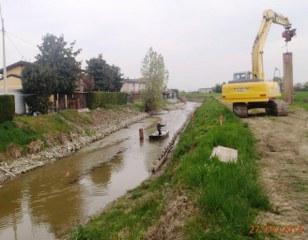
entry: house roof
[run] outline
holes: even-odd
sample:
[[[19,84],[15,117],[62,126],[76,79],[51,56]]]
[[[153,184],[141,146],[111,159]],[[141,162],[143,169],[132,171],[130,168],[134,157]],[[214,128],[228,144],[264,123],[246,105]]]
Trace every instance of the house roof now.
[[[20,66],[24,66],[32,63],[24,61],[19,61],[17,62],[16,62],[7,66],[7,70],[9,70]],[[0,71],[1,75],[3,72],[3,68],[1,68]]]

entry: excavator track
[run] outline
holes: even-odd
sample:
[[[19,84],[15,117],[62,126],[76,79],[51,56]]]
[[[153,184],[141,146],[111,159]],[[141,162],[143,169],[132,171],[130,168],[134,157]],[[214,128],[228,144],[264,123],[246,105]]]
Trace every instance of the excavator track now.
[[[243,103],[237,103],[233,104],[233,111],[235,114],[241,118],[247,118],[248,116],[248,108],[247,104]]]
[[[266,107],[266,112],[268,115],[281,116],[285,116],[289,113],[287,111],[288,107],[288,104],[285,102],[281,100],[272,100],[270,101],[269,101]]]
[[[248,111],[249,109],[258,108],[265,108],[266,112],[267,115],[276,116],[287,116],[288,114],[288,104],[285,102],[281,100],[274,100],[276,99],[261,103],[255,104],[257,103],[252,104],[240,103],[234,103],[233,106],[233,112],[238,116],[241,118],[246,118],[250,115],[248,115]]]
[[[275,115],[278,116],[287,116],[288,114],[287,110],[288,108],[288,104],[285,102],[281,100],[274,100],[275,106]]]

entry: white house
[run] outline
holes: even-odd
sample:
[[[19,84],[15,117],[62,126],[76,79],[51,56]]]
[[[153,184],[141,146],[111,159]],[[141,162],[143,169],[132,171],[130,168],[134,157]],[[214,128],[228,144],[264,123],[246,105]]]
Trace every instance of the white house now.
[[[120,91],[125,93],[132,94],[140,94],[143,89],[144,91],[145,87],[145,81],[143,79],[139,78],[140,79],[128,79],[124,80],[124,82],[122,86]]]
[[[22,92],[22,86],[21,77],[24,67],[30,63],[23,61],[19,61],[17,62],[12,64],[8,66],[7,67],[7,94],[14,95],[15,101],[15,113],[18,114],[24,114],[26,111],[25,97],[23,93]],[[5,94],[4,93],[4,92],[3,69],[0,69],[0,74],[2,75],[0,81],[0,95],[1,95]]]

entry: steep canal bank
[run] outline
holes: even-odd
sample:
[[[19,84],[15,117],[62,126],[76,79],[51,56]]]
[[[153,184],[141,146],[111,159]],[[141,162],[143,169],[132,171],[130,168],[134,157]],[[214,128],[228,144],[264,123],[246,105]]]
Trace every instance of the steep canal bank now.
[[[0,188],[0,239],[52,239],[59,238],[77,224],[86,222],[90,216],[99,212],[110,202],[122,195],[128,190],[137,186],[143,181],[150,176],[153,161],[157,159],[172,137],[185,122],[197,105],[193,103],[188,103],[182,108],[144,119],[118,131],[84,148],[73,155],[52,163],[14,179]],[[170,139],[150,144],[147,138],[142,142],[139,141],[138,130],[144,127],[146,136],[155,130],[155,124],[159,121],[166,123],[170,132]]]

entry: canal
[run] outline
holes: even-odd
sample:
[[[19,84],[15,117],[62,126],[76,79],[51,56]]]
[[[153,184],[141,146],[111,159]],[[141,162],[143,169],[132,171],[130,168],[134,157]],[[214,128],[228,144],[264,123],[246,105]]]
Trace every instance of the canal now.
[[[153,161],[157,159],[172,137],[184,123],[197,106],[197,104],[189,102],[179,109],[162,113],[138,122],[86,147],[69,157],[64,158],[55,162],[16,178],[0,188],[0,239],[16,239],[20,240],[41,239],[47,240],[60,238],[72,228],[80,223],[84,223],[91,216],[99,212],[109,203],[136,186],[149,177]],[[149,142],[147,136],[155,130],[155,126],[158,121],[165,122],[170,133],[170,137],[160,142]],[[138,133],[139,128],[145,128],[145,139],[141,143]]]

